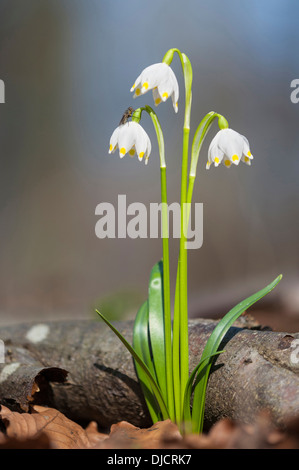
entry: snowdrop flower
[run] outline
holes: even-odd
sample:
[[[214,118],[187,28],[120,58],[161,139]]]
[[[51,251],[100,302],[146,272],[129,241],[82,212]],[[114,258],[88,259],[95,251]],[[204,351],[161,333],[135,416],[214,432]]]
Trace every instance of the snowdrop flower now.
[[[210,145],[208,153],[208,160],[206,165],[206,169],[209,169],[212,164],[216,167],[222,162],[228,169],[233,164],[238,165],[241,160],[248,165],[251,165],[251,161],[253,157],[250,151],[248,139],[232,129],[227,128],[219,131],[213,139]]]
[[[170,66],[165,63],[156,63],[144,69],[140,75],[137,78],[130,91],[135,92],[133,98],[143,94],[152,89],[153,91],[153,97],[155,105],[158,106],[162,101],[164,102],[171,96],[175,112],[178,112],[179,86],[175,75]]]
[[[146,165],[151,151],[151,143],[148,135],[140,124],[134,121],[130,121],[123,124],[119,125],[114,131],[110,139],[109,154],[114,153],[117,148],[119,148],[119,152],[120,158],[123,158],[127,152],[132,157],[137,153],[139,161],[145,160]]]

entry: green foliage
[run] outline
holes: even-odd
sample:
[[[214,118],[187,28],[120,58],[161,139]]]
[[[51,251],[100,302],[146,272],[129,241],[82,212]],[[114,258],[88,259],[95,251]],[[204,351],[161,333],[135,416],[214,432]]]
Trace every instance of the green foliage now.
[[[152,269],[149,282],[149,298],[143,303],[138,312],[135,320],[133,334],[133,346],[131,346],[109,321],[97,310],[98,314],[120,339],[131,354],[134,360],[137,373],[145,398],[153,422],[170,417],[167,401],[166,366],[165,353],[165,338],[163,296],[163,273],[161,260]],[[200,361],[191,374],[186,386],[181,411],[181,419],[178,423],[182,429],[191,422],[193,432],[201,432],[203,427],[206,388],[212,364],[215,357],[222,352],[219,347],[229,329],[242,313],[272,290],[280,281],[283,276],[279,275],[271,284],[242,301],[227,313],[217,325],[211,334],[204,348]],[[174,386],[173,394],[180,393],[180,387]],[[191,406],[192,390],[193,392],[193,406],[191,412]]]

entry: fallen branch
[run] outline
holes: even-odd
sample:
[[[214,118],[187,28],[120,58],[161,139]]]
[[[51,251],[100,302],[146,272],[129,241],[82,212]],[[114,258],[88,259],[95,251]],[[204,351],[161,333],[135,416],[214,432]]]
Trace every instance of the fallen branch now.
[[[38,324],[24,324],[1,328],[0,337],[4,342],[6,352],[5,363],[0,366],[0,403],[17,411],[26,410],[30,403],[55,407],[69,418],[82,423],[96,420],[102,429],[124,419],[138,427],[149,427],[151,422],[136,376],[131,356],[113,333],[100,321],[63,321]],[[260,410],[269,410],[275,424],[282,425],[295,416],[299,416],[299,364],[292,360],[299,335],[258,329],[254,323],[244,324],[244,319],[229,330],[220,348],[225,350],[214,362],[207,390],[206,421],[207,427],[224,416],[250,423]],[[189,323],[190,363],[191,370],[196,365],[206,342],[217,322],[213,320],[197,319]],[[118,323],[117,327],[128,341],[132,342],[132,322]]]

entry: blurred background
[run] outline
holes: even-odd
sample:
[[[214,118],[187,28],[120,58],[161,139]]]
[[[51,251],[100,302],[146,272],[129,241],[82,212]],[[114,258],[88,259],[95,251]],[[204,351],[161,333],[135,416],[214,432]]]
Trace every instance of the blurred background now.
[[[284,274],[283,281],[258,308],[272,312],[282,329],[288,316],[299,320],[299,268],[298,264],[299,216],[298,206],[299,188],[299,106],[290,101],[291,81],[299,77],[298,49],[299,39],[298,19],[299,3],[295,0],[209,0],[153,0],[145,4],[135,0],[0,0],[0,77],[5,83],[5,102],[0,108],[0,325],[28,321],[95,318],[94,307],[99,307],[111,318],[132,318],[141,302],[146,298],[150,269],[162,256],[162,240],[140,239],[98,239],[95,234],[95,208],[102,201],[117,205],[118,194],[127,194],[127,204],[137,201],[148,205],[160,201],[160,181],[158,149],[151,120],[144,114],[141,123],[152,139],[152,153],[147,168],[135,158],[119,159],[118,154],[108,155],[109,139],[127,106],[153,105],[151,92],[134,101],[129,90],[137,76],[146,66],[161,61],[168,48],[176,47],[187,54],[192,63],[194,76],[191,138],[202,117],[212,109],[226,116],[231,127],[248,138],[255,158],[251,167],[242,164],[229,170],[223,166],[206,171],[207,147],[218,129],[215,123],[205,143],[200,158],[194,200],[204,204],[204,241],[201,249],[189,251],[189,282],[190,316],[223,316],[228,308],[267,284],[280,273]],[[179,59],[175,56],[172,66],[180,85],[179,114],[174,114],[171,99],[157,108],[166,143],[169,203],[180,200],[180,167],[184,105],[183,83]],[[176,239],[171,244],[172,292],[174,284],[178,245]]]

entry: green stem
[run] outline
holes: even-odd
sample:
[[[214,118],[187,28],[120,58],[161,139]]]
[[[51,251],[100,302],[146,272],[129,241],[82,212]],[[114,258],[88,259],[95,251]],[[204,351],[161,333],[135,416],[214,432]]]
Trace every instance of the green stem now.
[[[179,290],[179,263],[178,263],[176,284],[175,289],[174,311],[173,332],[173,380],[175,396],[174,395],[175,403],[175,421],[179,427],[182,417],[181,408],[181,394],[180,385],[181,381],[180,366],[180,313]]]
[[[160,167],[161,181],[161,191],[162,213],[162,235],[163,257],[163,286],[164,308],[165,346],[166,368],[166,374],[167,396],[168,408],[171,419],[174,420],[174,398],[173,383],[172,350],[171,312],[170,297],[169,248],[168,223],[167,187],[166,180],[166,167]]]
[[[187,278],[187,255],[185,229],[186,219],[185,206],[187,198],[188,168],[188,157],[192,95],[192,67],[189,58],[177,49],[171,49],[164,57],[163,61],[170,63],[172,59],[174,52],[178,53],[180,59],[184,77],[185,91],[185,108],[183,134],[183,139],[181,185],[181,224],[180,245],[177,282],[179,282],[179,289],[175,291],[179,293],[179,308],[176,308],[174,314],[174,330],[179,332],[179,352],[180,362],[178,366],[177,361],[177,350],[172,351],[175,358],[174,367],[179,369],[177,373],[180,378],[180,393],[181,411],[180,415],[182,415],[182,411],[184,392],[189,376],[189,356],[188,333],[188,301]],[[176,344],[178,342],[176,337]],[[176,383],[178,381],[176,376]]]
[[[159,149],[160,161],[161,189],[162,217],[162,238],[163,260],[163,289],[164,311],[165,350],[165,358],[166,362],[165,366],[167,397],[167,404],[171,420],[175,420],[174,411],[173,369],[172,348],[171,308],[170,295],[170,279],[169,256],[168,216],[167,189],[166,167],[164,139],[160,123],[156,114],[150,106],[146,105],[147,106],[137,109],[133,115],[133,119],[139,122],[143,109],[147,112],[151,118],[156,132]]]
[[[204,140],[215,118],[218,118],[219,127],[224,128],[228,127],[228,124],[225,118],[221,115],[212,111],[205,116],[200,123],[195,132],[192,144],[191,155],[191,159],[189,177],[187,197],[187,205],[186,228],[189,224],[189,219],[194,187],[200,150],[201,150]]]
[[[180,394],[183,399],[185,387],[189,376],[189,356],[188,333],[188,302],[187,279],[187,260],[186,237],[185,225],[186,221],[186,215],[185,210],[187,199],[187,188],[188,166],[188,150],[190,129],[184,127],[183,146],[181,184],[181,225],[180,242],[179,265],[179,294],[180,316],[179,322],[180,324],[180,375],[181,387]]]
[[[181,221],[180,226],[181,230],[180,239],[180,246],[175,293],[175,305],[173,323],[173,370],[175,389],[175,395],[176,417],[177,421],[181,420],[183,405],[183,400],[185,387],[187,383],[189,374],[189,357],[188,334],[188,314],[187,269],[187,262],[186,235],[185,226],[186,220],[185,205],[187,197],[188,169],[188,157],[192,92],[192,67],[189,58],[174,47],[168,51],[163,58],[163,62],[169,65],[172,62],[175,51],[179,56],[184,76],[185,92],[185,110],[183,134],[182,166],[181,181]]]

